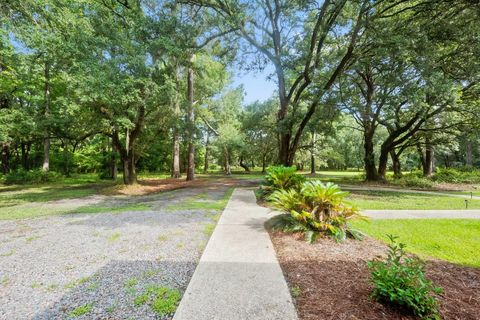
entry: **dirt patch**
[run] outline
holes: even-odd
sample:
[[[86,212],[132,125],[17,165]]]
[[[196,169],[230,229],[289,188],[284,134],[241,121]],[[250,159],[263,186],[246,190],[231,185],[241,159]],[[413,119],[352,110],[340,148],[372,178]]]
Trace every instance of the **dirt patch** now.
[[[229,186],[252,186],[256,184],[254,181],[244,180],[239,180],[227,178],[215,179],[216,180],[208,179],[199,179],[192,181],[186,181],[183,179],[178,179],[169,178],[165,179],[149,179],[141,180],[137,183],[132,185],[115,185],[115,186],[103,189],[101,193],[105,195],[146,195],[164,191],[168,191],[185,188],[197,188]]]
[[[349,240],[342,244],[338,244],[330,239],[320,239],[317,243],[310,245],[302,240],[300,236],[277,232],[270,235],[283,271],[289,285],[298,295],[294,299],[301,320],[348,319],[414,319],[416,318],[374,301],[369,296],[372,288],[369,279],[370,274],[366,264],[368,260],[385,253],[386,246],[378,241],[368,238],[363,241]],[[427,261],[427,277],[434,281],[436,285],[444,288],[444,293],[439,297],[440,305],[440,311],[444,319],[473,320],[477,319],[480,312],[480,269],[465,267],[438,261]]]
[[[458,183],[452,183],[440,182],[442,183],[438,183],[435,185],[435,189],[439,191],[474,191],[478,190],[479,186],[474,184]]]

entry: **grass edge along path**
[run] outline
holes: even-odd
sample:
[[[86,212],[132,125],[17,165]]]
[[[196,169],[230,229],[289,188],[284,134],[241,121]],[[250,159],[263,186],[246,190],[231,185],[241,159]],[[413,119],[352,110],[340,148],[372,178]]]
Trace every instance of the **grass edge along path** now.
[[[234,190],[234,187],[229,187],[221,198],[217,200],[211,199],[207,197],[209,196],[205,193],[198,194],[187,198],[183,201],[171,204],[165,207],[165,210],[171,212],[183,210],[207,210],[222,211],[226,206]]]
[[[476,219],[397,219],[393,220],[382,220],[356,221],[351,224],[370,236],[387,243],[387,234],[392,234],[399,237],[398,241],[407,244],[406,250],[413,253],[423,258],[427,258],[431,257],[458,264],[476,267],[480,267],[480,220]]]
[[[346,198],[348,202],[364,210],[461,210],[466,209],[465,200],[468,200],[468,209],[480,209],[480,200],[476,199],[467,199],[456,197],[452,197],[448,195],[435,195],[416,193],[388,191],[356,191],[350,191]]]

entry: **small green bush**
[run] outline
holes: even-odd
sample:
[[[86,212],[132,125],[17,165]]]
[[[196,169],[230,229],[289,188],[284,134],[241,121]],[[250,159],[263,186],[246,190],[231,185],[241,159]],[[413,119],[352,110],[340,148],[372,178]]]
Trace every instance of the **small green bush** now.
[[[56,172],[52,171],[45,172],[39,169],[31,170],[28,171],[23,169],[18,169],[9,173],[5,175],[5,184],[38,184],[56,181],[60,180],[62,177],[62,175]]]
[[[383,259],[378,258],[368,262],[368,266],[371,272],[371,280],[374,286],[372,296],[379,301],[387,303],[410,311],[417,316],[423,319],[440,319],[436,299],[434,295],[443,292],[440,288],[434,286],[432,282],[425,277],[423,262],[419,258],[406,256],[404,249],[406,245],[396,242],[396,237],[389,235],[390,243],[388,247],[387,257]]]
[[[90,304],[85,304],[74,309],[69,313],[69,316],[73,318],[78,317],[79,317],[88,313],[93,309],[93,304],[89,303]]]
[[[148,287],[147,287],[146,291],[134,299],[134,306],[139,307],[148,303],[151,307],[154,312],[161,316],[163,316],[174,313],[181,298],[181,294],[179,290],[175,289],[171,289],[167,287],[153,285]]]
[[[335,240],[340,242],[345,240],[347,236],[358,239],[363,239],[363,234],[359,231],[354,229],[348,224],[349,220],[362,217],[356,208],[348,205],[344,202],[344,198],[348,193],[341,191],[337,184],[329,183],[324,184],[319,180],[311,180],[301,184],[300,190],[294,189],[285,190],[281,189],[275,191],[267,198],[273,205],[286,213],[271,220],[267,226],[273,230],[282,230],[285,232],[303,232],[307,241],[313,243],[320,234],[325,234],[333,237]]]
[[[434,181],[450,183],[480,183],[480,170],[469,167],[463,167],[458,169],[450,168],[437,168],[437,171],[432,178]]]
[[[434,182],[428,178],[422,177],[420,177],[415,174],[408,174],[410,175],[405,175],[400,178],[393,180],[392,183],[400,186],[407,187],[419,188],[423,189],[432,188],[434,184]]]
[[[267,174],[265,177],[265,181],[264,186],[262,189],[262,195],[268,194],[276,190],[282,189],[287,190],[293,188],[298,189],[303,182],[306,181],[306,177],[300,174],[296,173],[296,167],[275,166],[267,168]]]

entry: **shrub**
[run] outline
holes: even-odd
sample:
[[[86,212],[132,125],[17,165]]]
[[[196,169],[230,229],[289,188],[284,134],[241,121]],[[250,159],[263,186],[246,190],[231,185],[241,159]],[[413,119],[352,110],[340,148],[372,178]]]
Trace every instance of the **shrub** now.
[[[406,256],[404,249],[406,245],[396,242],[396,237],[389,235],[390,242],[386,259],[376,259],[368,262],[368,266],[371,272],[371,280],[374,286],[372,294],[375,299],[410,311],[414,314],[424,319],[440,319],[437,307],[437,302],[434,294],[443,292],[440,288],[434,286],[432,282],[425,277],[423,262],[419,258]]]
[[[55,181],[61,180],[62,175],[53,171],[45,172],[39,169],[31,170],[28,171],[23,169],[18,169],[9,173],[5,175],[5,184],[37,184]]]
[[[438,168],[435,174],[432,179],[439,182],[456,183],[480,183],[480,170],[473,169],[472,167],[466,167],[457,169],[451,168]]]
[[[282,230],[285,232],[301,232],[305,234],[306,241],[313,243],[320,234],[325,234],[331,236],[337,241],[343,241],[349,236],[358,239],[363,239],[363,233],[350,227],[348,220],[362,217],[356,208],[348,205],[344,203],[344,197],[348,194],[340,190],[339,186],[329,182],[325,184],[318,180],[313,180],[302,183],[300,190],[294,189],[286,190],[282,189],[274,191],[268,198],[274,206],[286,213],[277,217],[270,221],[269,227],[273,230]]]
[[[274,166],[267,169],[267,174],[265,178],[264,186],[260,189],[259,196],[264,197],[269,194],[276,190],[282,189],[287,190],[293,188],[297,190],[300,186],[306,179],[303,175],[296,173],[296,167]]]
[[[394,184],[406,187],[422,188],[422,189],[426,188],[430,188],[434,185],[433,181],[429,179],[424,177],[420,177],[415,174],[409,174],[401,177],[392,181]]]
[[[296,173],[296,167],[292,166],[293,167],[275,166],[267,169],[267,174],[265,178],[267,185],[271,186],[276,189],[285,189],[296,188],[300,186],[300,184],[306,180],[305,176],[300,174]]]

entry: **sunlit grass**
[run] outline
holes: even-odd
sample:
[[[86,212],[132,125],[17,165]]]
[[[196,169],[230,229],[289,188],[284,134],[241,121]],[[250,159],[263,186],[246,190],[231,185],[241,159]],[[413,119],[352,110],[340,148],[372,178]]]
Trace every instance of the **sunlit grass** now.
[[[17,206],[0,208],[0,220],[13,220],[31,218],[36,218],[48,216],[64,214],[72,210],[73,210],[73,206],[48,207],[41,205],[39,206],[31,207]]]
[[[480,267],[480,221],[475,219],[404,219],[400,220],[385,220],[355,221],[353,225],[373,237],[381,240],[387,242],[386,234],[392,234],[398,236],[400,242],[407,244],[407,250],[416,254],[423,258],[432,257],[460,264]]]
[[[446,196],[404,192],[386,191],[353,191],[347,196],[347,200],[352,204],[357,206],[358,208],[368,210],[368,209],[377,210],[385,209],[398,210],[404,209],[419,210],[457,210],[466,209],[465,199],[456,197]],[[480,200],[468,199],[468,209],[480,209]]]
[[[212,210],[219,211],[223,210],[226,206],[233,192],[233,188],[229,188],[220,199],[217,200],[208,198],[206,194],[201,194],[190,197],[180,202],[170,204],[164,209],[168,211],[193,210]]]
[[[69,213],[102,213],[106,212],[113,213],[117,213],[129,211],[146,211],[151,209],[151,206],[144,204],[126,204],[128,205],[120,206],[103,206],[93,205],[81,207],[76,209]]]
[[[65,199],[80,198],[92,195],[96,193],[97,189],[92,186],[76,187],[68,187],[61,185],[43,185],[39,186],[27,186],[23,188],[14,189],[10,191],[7,189],[0,190],[0,208],[18,205],[33,202],[44,202]]]

